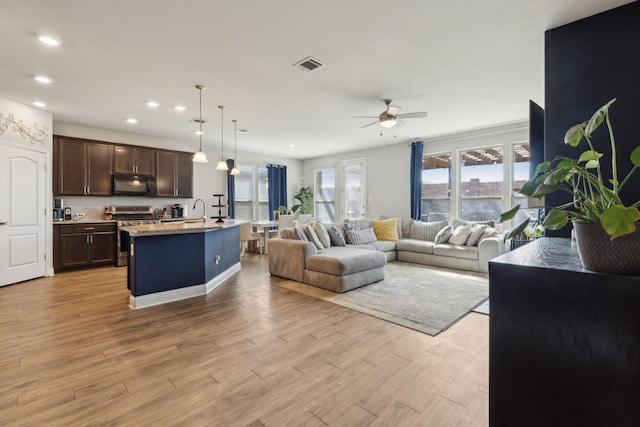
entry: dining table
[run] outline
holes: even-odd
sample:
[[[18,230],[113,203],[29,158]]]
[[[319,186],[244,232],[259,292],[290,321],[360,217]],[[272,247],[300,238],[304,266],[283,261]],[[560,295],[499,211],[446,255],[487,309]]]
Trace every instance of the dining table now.
[[[271,228],[279,226],[279,222],[272,220],[259,220],[255,221],[251,221],[250,224],[251,228],[255,231],[258,232],[262,231],[264,243],[264,249],[263,253],[268,255],[268,241]]]

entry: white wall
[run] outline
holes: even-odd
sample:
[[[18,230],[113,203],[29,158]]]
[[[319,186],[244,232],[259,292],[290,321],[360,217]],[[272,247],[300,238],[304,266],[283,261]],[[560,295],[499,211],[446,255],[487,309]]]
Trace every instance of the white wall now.
[[[195,199],[201,198],[207,203],[207,212],[210,216],[213,211],[211,207],[218,200],[213,198],[213,194],[226,194],[226,173],[215,169],[221,155],[220,146],[213,146],[203,145],[203,149],[207,155],[209,162],[205,164],[199,163],[194,163],[193,182],[194,197],[190,199],[155,198],[111,197],[64,197],[65,207],[71,207],[73,213],[82,212],[89,217],[102,217],[105,205],[149,205],[160,208],[170,206],[176,203],[187,204],[191,208]],[[135,145],[189,152],[194,152],[198,149],[197,141],[181,141],[88,127],[56,122],[53,126],[54,134],[109,142]],[[238,162],[260,164],[271,163],[287,165],[289,193],[290,197],[299,187],[298,183],[301,172],[301,161],[261,154],[249,153],[238,151]],[[201,207],[198,205],[198,212],[194,213],[189,208],[189,216],[202,216]],[[225,158],[232,157],[232,151],[225,144]]]
[[[48,172],[45,185],[46,199],[45,204],[47,213],[52,211],[52,179],[50,171],[52,170],[52,114],[43,110],[0,97],[0,112],[2,119],[0,123],[0,144],[4,144],[44,153],[46,154],[46,167]],[[45,251],[47,262],[47,275],[53,274],[52,235],[52,221],[47,221],[45,230],[46,246]],[[38,128],[45,133],[35,141],[18,131],[16,127],[9,122],[13,121],[19,123],[32,133]]]
[[[394,145],[368,150],[355,151],[303,161],[303,173],[305,185],[314,187],[314,170],[318,168],[334,166],[336,170],[336,189],[340,187],[341,177],[340,161],[366,157],[367,178],[366,182],[367,202],[366,209],[367,217],[373,218],[380,215],[410,217],[410,195],[409,184],[411,141],[405,141]],[[512,156],[511,144],[518,142],[528,142],[528,121],[499,125],[433,137],[416,139],[424,142],[424,155],[451,152],[456,159],[458,151],[495,145],[503,145],[503,157],[509,160]],[[511,196],[509,186],[504,185],[503,202],[504,210],[509,209]],[[336,193],[336,221],[342,220],[340,195]],[[511,162],[504,161],[504,179],[507,183],[511,176]],[[458,177],[457,164],[452,166],[452,186],[457,185]],[[455,216],[457,211],[457,201],[453,200],[451,216]]]

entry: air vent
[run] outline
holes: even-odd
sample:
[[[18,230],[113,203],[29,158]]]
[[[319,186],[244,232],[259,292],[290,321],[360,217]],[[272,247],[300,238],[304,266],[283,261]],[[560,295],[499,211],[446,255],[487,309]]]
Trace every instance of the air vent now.
[[[310,57],[307,58],[293,65],[301,70],[306,72],[310,72],[315,70],[325,65],[325,64],[314,58]]]

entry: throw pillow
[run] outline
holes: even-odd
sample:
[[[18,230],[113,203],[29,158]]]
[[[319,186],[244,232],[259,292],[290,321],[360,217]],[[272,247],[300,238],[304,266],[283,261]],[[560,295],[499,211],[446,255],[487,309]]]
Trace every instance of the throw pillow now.
[[[310,242],[311,242],[315,245],[318,250],[320,250],[324,249],[324,247],[318,237],[313,228],[311,224],[306,224],[303,226],[306,235]]]
[[[330,247],[331,243],[330,237],[327,230],[326,226],[321,222],[317,221],[313,222],[312,221],[312,226],[323,246],[326,248]]]
[[[454,245],[464,245],[466,242],[471,231],[471,225],[462,225],[456,228],[455,228],[448,242]]]
[[[452,226],[448,225],[447,226],[441,229],[436,236],[434,240],[435,245],[436,244],[440,244],[447,243],[453,232],[453,230]]]
[[[487,226],[483,231],[483,232],[478,242],[478,244],[483,240],[489,237],[493,237],[498,235],[497,230],[494,228]]]
[[[452,227],[455,229],[461,225],[485,224],[491,227],[495,227],[495,221],[493,220],[477,221],[472,221],[464,220],[457,218],[452,218],[451,223]]]
[[[293,227],[298,240],[309,241],[304,231],[303,226],[299,225],[297,225]]]
[[[448,225],[447,220],[435,222],[420,222],[415,220],[411,223],[409,235],[409,238],[414,239],[429,241],[434,241],[437,234],[440,230]]]
[[[405,238],[409,238],[410,232],[410,228],[413,221],[413,219],[411,218],[401,218],[400,223],[401,221],[401,225],[402,237]]]
[[[398,241],[399,239],[397,229],[397,221],[394,217],[390,219],[382,220],[372,220],[373,229],[376,236],[377,240]]]
[[[471,226],[471,230],[465,244],[468,246],[473,246],[477,245],[484,231],[489,225],[483,224],[474,224]]]
[[[371,243],[377,241],[376,235],[375,234],[373,228],[368,228],[361,230],[351,230],[347,229],[346,234],[348,243],[355,245]]]
[[[345,219],[344,222],[344,226],[345,230],[349,230],[356,231],[361,229],[359,223],[354,221],[348,220],[350,219]]]
[[[331,245],[336,246],[346,246],[345,236],[338,225],[329,225],[327,228],[331,241]]]

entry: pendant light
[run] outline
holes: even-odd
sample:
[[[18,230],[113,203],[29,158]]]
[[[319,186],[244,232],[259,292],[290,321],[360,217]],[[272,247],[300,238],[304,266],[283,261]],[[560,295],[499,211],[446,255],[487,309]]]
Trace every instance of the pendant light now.
[[[234,166],[229,174],[235,176],[240,175],[240,171],[238,167],[237,166],[237,120],[235,119],[233,120],[232,120],[234,124],[234,153],[235,151],[234,158]]]
[[[217,167],[215,168],[218,170],[228,170],[228,166],[226,161],[224,159],[224,141],[223,143],[224,133],[223,128],[224,116],[223,112],[225,107],[221,105],[217,107],[220,108],[221,112],[221,159],[218,163]]]
[[[193,162],[202,163],[207,163],[208,161],[205,153],[202,149],[202,125],[204,122],[202,118],[202,91],[204,88],[204,86],[199,84],[195,86],[200,92],[200,113],[199,118],[193,120],[199,123],[199,150],[194,154],[193,158]]]

